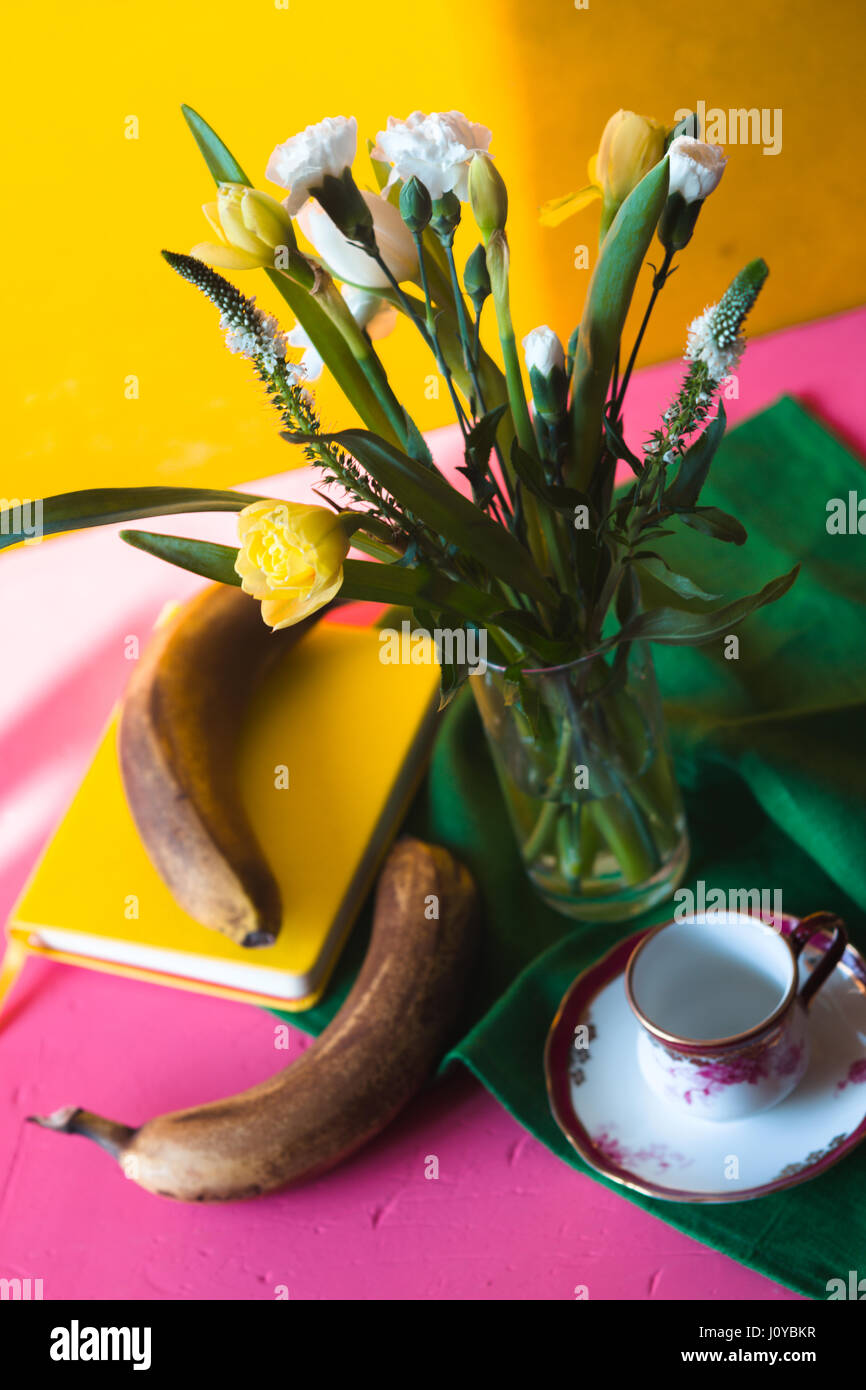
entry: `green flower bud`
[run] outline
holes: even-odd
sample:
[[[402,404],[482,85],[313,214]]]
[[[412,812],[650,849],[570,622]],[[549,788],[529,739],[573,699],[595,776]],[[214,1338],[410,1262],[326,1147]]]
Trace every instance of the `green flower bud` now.
[[[568,399],[568,379],[563,368],[557,367],[552,370],[549,376],[545,376],[535,367],[528,372],[535,407],[538,414],[546,423],[553,424],[564,417]]]
[[[323,176],[321,184],[310,189],[312,195],[342,233],[351,243],[374,250],[376,243],[372,215],[354,180],[350,168],[345,168],[339,177],[328,173]]]
[[[483,304],[492,291],[487,267],[485,247],[480,243],[468,259],[464,272],[463,280],[465,289],[473,304],[476,314],[480,313]]]
[[[510,252],[505,231],[496,230],[491,233],[486,249],[486,263],[491,285],[491,292],[497,303],[503,300],[507,303],[510,262]]]
[[[486,245],[494,231],[504,232],[507,219],[508,201],[506,186],[491,158],[485,154],[476,154],[471,162],[469,172],[469,195],[473,214]]]
[[[414,234],[421,234],[431,221],[433,206],[429,192],[415,175],[400,188],[399,207],[401,216],[408,229]]]
[[[679,192],[674,192],[667,200],[659,221],[658,232],[659,239],[666,249],[672,252],[682,250],[690,241],[701,209],[703,205],[703,200],[687,202]]]
[[[459,198],[453,192],[449,191],[433,203],[431,227],[441,242],[449,244],[453,240],[454,232],[461,219],[461,206]]]

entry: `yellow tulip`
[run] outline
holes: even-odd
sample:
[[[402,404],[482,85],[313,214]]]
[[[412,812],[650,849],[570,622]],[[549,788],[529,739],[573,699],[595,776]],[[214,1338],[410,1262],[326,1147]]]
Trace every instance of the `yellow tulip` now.
[[[239,184],[224,183],[219,186],[217,201],[204,206],[203,210],[216,236],[216,241],[201,243],[193,248],[192,255],[222,269],[244,269],[275,265],[275,250],[280,247],[295,248],[296,241],[290,217],[281,204],[268,194]]]
[[[632,190],[663,156],[664,150],[665,128],[661,123],[622,109],[610,118],[603,133],[597,157],[596,176],[602,188],[605,199],[620,205]]]
[[[239,514],[238,527],[241,544],[235,566],[244,591],[261,602],[263,621],[275,630],[291,626],[326,605],[340,589],[343,579],[343,563],[349,550],[350,540],[338,514],[326,508],[298,503],[265,499],[250,504]]]
[[[578,192],[545,203],[540,214],[543,225],[555,226],[599,197],[603,200],[602,238],[623,201],[664,154],[665,128],[661,122],[621,109],[608,120],[597,153],[590,159],[588,167],[589,184]]]

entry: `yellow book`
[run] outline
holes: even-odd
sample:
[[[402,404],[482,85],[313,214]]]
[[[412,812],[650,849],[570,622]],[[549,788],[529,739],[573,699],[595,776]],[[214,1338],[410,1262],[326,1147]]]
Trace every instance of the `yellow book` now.
[[[28,951],[92,968],[287,1010],[308,1009],[319,997],[421,775],[434,728],[438,686],[437,664],[383,664],[378,630],[325,622],[318,625],[272,669],[251,703],[239,743],[239,775],[242,800],[279,885],[283,903],[283,926],[273,947],[248,949],[201,925],[180,908],[150,862],[126,803],[116,752],[116,717],[111,721],[85,779],[10,918],[7,959],[0,983],[0,999]]]

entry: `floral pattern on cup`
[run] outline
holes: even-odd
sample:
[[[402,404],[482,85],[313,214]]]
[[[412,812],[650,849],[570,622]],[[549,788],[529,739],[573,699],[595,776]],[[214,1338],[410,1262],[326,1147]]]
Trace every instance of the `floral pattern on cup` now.
[[[784,1099],[802,1079],[809,1061],[805,1010],[799,1005],[770,1032],[747,1045],[707,1055],[679,1051],[647,1034],[642,1034],[641,1063],[645,1078],[655,1091],[690,1108],[695,1112],[717,1120],[738,1118],[755,1108],[766,1109]]]
[[[861,1058],[852,1063],[845,1078],[837,1083],[836,1090],[839,1092],[843,1091],[850,1085],[857,1085],[866,1083],[866,1058]]]
[[[610,1128],[603,1128],[592,1136],[592,1141],[596,1148],[611,1162],[619,1166],[638,1166],[642,1169],[653,1168],[663,1171],[691,1166],[693,1160],[662,1142],[656,1142],[637,1148],[624,1146],[612,1132]]]
[[[638,1037],[638,1061],[645,1082],[655,1094],[697,1118],[718,1121],[737,1120],[777,1105],[795,1089],[809,1067],[808,1004],[842,957],[847,939],[843,923],[829,913],[819,913],[797,923],[789,932],[776,930],[758,918],[743,916],[670,923],[650,931],[636,946],[626,968],[626,994],[641,1027]],[[774,982],[779,1001],[762,1022],[745,1019],[737,1029],[720,1027],[706,1039],[665,1022],[689,996],[682,987],[700,989],[713,1005],[736,996],[740,978]],[[798,980],[797,959],[812,938],[829,931],[832,943],[802,983]],[[715,996],[707,995],[707,972],[718,960],[721,983]],[[672,975],[680,982],[677,990],[665,986]],[[846,1085],[860,1076],[859,1070],[850,1072]],[[649,1001],[649,1014],[641,1008],[641,1001]],[[736,1018],[736,1006],[727,1011]]]

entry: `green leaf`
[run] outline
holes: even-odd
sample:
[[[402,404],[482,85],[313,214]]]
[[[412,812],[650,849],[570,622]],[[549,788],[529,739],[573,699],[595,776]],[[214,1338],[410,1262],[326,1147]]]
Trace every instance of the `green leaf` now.
[[[440,695],[438,708],[440,712],[448,706],[459,692],[471,674],[472,669],[468,663],[450,660],[440,651]],[[428,626],[427,631],[434,630]]]
[[[499,424],[508,407],[506,404],[501,404],[486,413],[468,432],[465,443],[466,453],[471,453],[480,468],[486,468],[496,437]]]
[[[720,597],[718,594],[708,593],[687,576],[674,572],[662,556],[647,552],[640,552],[635,555],[635,568],[640,577],[648,576],[684,598],[706,600],[711,601]]]
[[[217,582],[240,587],[242,581],[234,568],[235,560],[239,552],[237,548],[204,541],[136,530],[120,531],[120,538],[128,544],[169,563]]]
[[[683,456],[674,482],[665,490],[662,503],[675,511],[694,509],[708,474],[711,462],[720,444],[726,428],[726,416],[723,403],[719,401],[718,413],[714,419]]]
[[[365,431],[349,429],[335,434],[317,436],[324,443],[335,444],[349,453],[409,512],[464,553],[485,565],[492,575],[545,603],[555,604],[556,596],[536,567],[530,555],[507,529],[495,522],[441,477],[375,435]],[[312,436],[286,432],[282,436],[296,442],[308,442]]]
[[[514,472],[522,484],[536,497],[543,499],[546,486],[542,467],[539,461],[522,448],[515,437],[512,441],[510,454],[511,462]]]
[[[251,181],[237,161],[213,130],[195,110],[184,103],[180,109],[212,176],[217,184],[224,182],[239,183],[252,187]]]
[[[382,407],[371,390],[368,381],[342,335],[312,296],[282,273],[272,268],[266,268],[266,272],[335,378],[347,399],[367,426],[395,442],[397,438]],[[215,182],[236,182],[254,186],[232,154],[204,119],[191,107],[183,105],[181,109],[188,126]]]
[[[594,507],[588,495],[577,489],[546,483],[541,463],[521,448],[516,438],[512,442],[510,454],[513,469],[520,482],[535,496],[554,509],[571,513],[577,505],[587,505],[591,516],[594,512]]]
[[[780,598],[791,588],[799,572],[799,563],[787,574],[773,580],[757,593],[742,598],[711,611],[701,613],[669,608],[660,608],[640,614],[629,622],[604,645],[608,647],[622,641],[643,640],[669,645],[689,645],[700,644],[726,633],[750,613]]]
[[[238,511],[261,498],[257,495],[231,491],[178,487],[142,487],[138,488],[108,488],[74,491],[42,499],[41,535],[50,535],[146,517],[207,511]],[[19,543],[33,532],[15,526],[15,508],[0,511],[0,549]]]
[[[615,610],[620,625],[624,626],[638,613],[641,599],[640,587],[634,569],[629,566],[625,572],[616,590]]]
[[[741,545],[747,540],[747,532],[740,522],[734,517],[715,507],[697,507],[690,512],[676,512],[678,519],[693,529],[720,541]]]
[[[640,539],[642,543],[647,543],[667,536],[676,535],[676,530],[660,528],[652,524],[646,524],[640,530]]]
[[[268,267],[266,273],[285,301],[333,376],[349,403],[367,427],[395,443],[399,442],[386,413],[372,390],[362,369],[352,354],[343,336],[314,299],[301,287],[276,270]]]
[[[614,362],[637,278],[667,197],[669,177],[667,156],[646,175],[621,205],[607,234],[591,278],[579,333],[573,372],[574,390],[572,407],[573,451],[570,481],[583,491],[589,487],[602,442],[604,406]]]
[[[641,461],[627,446],[617,424],[611,421],[606,411],[603,418],[604,433],[608,450],[614,458],[621,459],[627,462],[633,473],[639,477],[643,471],[643,465]]]
[[[410,607],[416,614],[427,606],[450,618],[467,620],[479,629],[485,628],[503,660],[511,660],[514,650],[505,651],[496,639],[496,629],[502,616],[500,599],[461,582],[451,580],[428,565],[408,569],[392,564],[382,564],[347,559],[343,567],[343,582],[339,595],[344,600],[383,602],[393,606]]]
[[[567,663],[574,660],[576,655],[575,642],[548,637],[531,614],[514,610],[505,610],[495,614],[493,620],[494,624],[510,635],[515,637],[524,645],[530,647],[547,666],[554,666]]]
[[[393,564],[347,559],[343,566],[343,582],[339,595],[348,600],[382,602],[397,606],[407,606],[414,609],[424,602],[435,608],[457,614],[483,627],[501,607],[501,601],[470,586],[450,579],[428,566],[406,568]]]
[[[404,409],[404,415],[406,431],[406,448],[413,459],[430,469],[435,467],[434,459],[425,439],[408,413]]]

